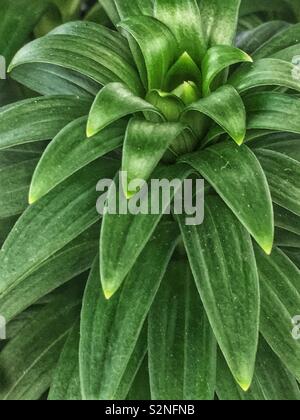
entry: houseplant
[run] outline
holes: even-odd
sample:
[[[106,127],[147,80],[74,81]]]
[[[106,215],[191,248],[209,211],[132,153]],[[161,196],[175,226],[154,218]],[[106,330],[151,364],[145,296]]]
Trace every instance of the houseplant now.
[[[50,388],[49,399],[215,399],[298,399],[300,374],[297,317],[300,313],[299,266],[299,187],[300,81],[297,57],[300,53],[296,2],[287,2],[283,18],[291,21],[268,21],[268,10],[246,9],[254,28],[236,38],[241,1],[148,0],[102,0],[101,4],[116,29],[85,21],[68,22],[22,47],[9,62],[10,77],[37,94],[33,97],[0,109],[0,145],[3,164],[1,216],[9,233],[0,253],[0,312],[8,322],[9,340],[0,353],[0,398],[5,399],[38,399]],[[201,226],[186,226],[183,216],[105,214],[102,220],[95,210],[98,194],[95,187],[99,180],[114,177],[120,168],[127,172],[129,180],[200,177],[205,179],[205,219]],[[125,194],[132,199],[139,193],[123,184]],[[272,13],[280,14],[273,2],[268,2]],[[253,15],[264,22],[257,27]],[[30,206],[24,201],[28,194]]]

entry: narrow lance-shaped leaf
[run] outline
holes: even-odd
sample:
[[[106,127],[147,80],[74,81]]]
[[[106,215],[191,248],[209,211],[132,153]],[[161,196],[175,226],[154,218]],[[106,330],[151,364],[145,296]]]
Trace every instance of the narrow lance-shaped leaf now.
[[[201,151],[185,156],[181,160],[189,164],[201,174],[213,187],[263,249],[266,253],[270,253],[273,245],[274,229],[272,201],[266,177],[257,159],[247,146],[243,146],[239,147],[231,142],[227,141]]]
[[[78,172],[38,202],[27,209],[11,232],[0,252],[1,277],[0,284],[0,293],[17,284],[34,270],[43,262],[74,239],[97,221],[101,217],[97,213],[95,205],[97,197],[95,186],[99,179],[113,176],[117,169],[117,163],[109,159],[107,160],[97,161]],[[34,242],[29,238],[35,238]]]
[[[71,95],[90,98],[96,96],[101,86],[100,84],[87,77],[72,70],[57,66],[40,63],[34,63],[32,64],[25,64],[14,69],[11,73],[11,78],[35,92],[45,96],[50,95]]]
[[[275,225],[290,232],[300,235],[300,217],[284,208],[275,204],[274,207]]]
[[[56,368],[54,374],[48,398],[51,401],[55,400],[57,401],[62,400],[66,401],[73,400],[82,400],[80,384],[79,367],[79,347],[80,329],[79,331],[80,324],[78,320],[71,331],[63,348]]]
[[[263,58],[269,57],[273,56],[277,54],[281,51],[295,45],[299,44],[300,23],[294,24],[296,25],[291,25],[284,30],[279,32],[279,33],[272,37],[265,43],[255,52],[253,58],[256,60]]]
[[[299,117],[300,107],[300,97],[274,92],[260,92],[247,95],[244,99],[244,101],[248,116],[247,125],[247,129],[258,130],[256,129],[262,130],[283,131],[295,133],[300,133],[300,121]]]
[[[73,287],[73,290],[68,290],[64,293],[52,303],[41,307],[33,319],[26,323],[16,336],[6,345],[0,356],[1,375],[0,384],[0,400],[35,400],[40,398],[49,388],[52,378],[60,353],[68,334],[80,312],[82,289],[82,285],[77,285],[80,287]]]
[[[136,211],[136,207],[132,215],[129,207],[127,211],[121,210],[123,206],[114,213],[108,211],[104,214],[100,239],[101,279],[104,292],[106,297],[109,298],[116,292],[135,263],[138,257],[147,243],[163,215],[168,209],[171,202],[175,194],[181,187],[182,181],[191,173],[191,169],[185,165],[159,166],[153,173],[152,179],[157,181],[153,188],[149,185],[148,194],[144,195],[145,188],[138,194],[127,202],[124,196],[123,201],[123,205],[125,199],[125,206],[135,206],[141,208]],[[107,200],[110,206],[121,187],[116,190],[113,184],[108,194]],[[165,189],[163,198],[162,189],[156,184],[163,180],[170,193]],[[124,192],[120,191],[122,198]]]
[[[188,264],[182,261],[177,261],[169,265],[166,275],[149,313],[149,332],[148,336],[150,382],[152,399],[157,400],[213,400],[215,391],[216,369],[216,341],[209,324],[193,279]]]
[[[271,192],[273,201],[276,203],[300,216],[300,204],[299,200],[300,194],[300,162],[293,159],[280,153],[269,150],[260,149],[255,151],[256,155],[261,163],[267,177]]]
[[[219,0],[201,0],[200,5],[200,9],[202,20],[203,29],[207,40],[208,46],[219,45],[232,45],[235,37],[241,0]]]
[[[210,118],[223,128],[233,139],[239,145],[243,143],[246,132],[246,111],[242,99],[236,90],[231,85],[225,85],[207,97],[200,100],[192,104],[185,109],[182,115],[182,120],[184,121],[187,114],[191,112],[198,112],[207,116]]]
[[[231,46],[220,45],[212,47],[208,50],[202,62],[202,66],[203,88],[203,95],[208,96],[211,92],[211,86],[216,78],[222,71],[226,69],[230,66],[242,62],[253,62],[252,58],[246,53],[238,49]]]
[[[100,3],[109,17],[112,23],[115,25],[120,21],[120,17],[118,12],[116,6],[115,2],[112,0],[99,0]]]
[[[152,16],[153,12],[153,0],[114,0],[117,9],[122,21],[123,20],[134,16],[138,16],[145,15]]]
[[[47,96],[24,100],[8,106],[0,108],[0,149],[3,149],[25,143],[51,139],[67,124],[77,118],[87,114],[90,106],[90,101],[71,96]]]
[[[281,86],[298,91],[300,91],[300,77],[298,80],[294,75],[294,65],[285,61],[276,59],[263,59],[257,61],[250,65],[244,65],[230,78],[229,83],[233,85],[238,92],[242,93],[246,91],[257,87],[273,85],[274,86]]]
[[[20,313],[42,298],[58,288],[86,271],[91,267],[98,250],[98,225],[94,225],[89,229],[61,250],[47,260],[35,271],[30,275],[26,277],[15,286],[9,287],[0,294],[0,301],[1,313],[8,322]]]
[[[28,0],[17,0],[11,1],[1,0],[1,12],[0,35],[0,54],[6,57],[7,62],[8,64],[15,53],[26,41],[41,17],[49,7],[51,1],[43,0],[32,0],[28,8]]]
[[[236,44],[237,47],[249,54],[253,53],[276,34],[290,26],[290,24],[286,22],[282,21],[270,21],[258,26],[251,30],[238,34]]]
[[[86,139],[86,129],[87,117],[82,117],[66,126],[53,140],[47,147],[38,164],[33,176],[30,189],[29,200],[31,204],[38,200],[45,195],[55,187],[88,164],[106,154],[116,149],[122,145],[127,123],[121,121],[112,125],[95,136],[91,140]],[[63,160],[63,165],[60,164]]]
[[[218,361],[217,393],[219,400],[225,400],[267,401],[296,400],[300,400],[300,392],[296,381],[292,374],[286,369],[278,357],[274,353],[265,341],[261,335],[257,354],[255,374],[252,385],[249,391],[245,393],[238,388],[221,354]]]
[[[184,52],[174,64],[168,71],[165,78],[164,85],[164,89],[168,92],[173,91],[184,82],[194,82],[200,93],[201,89],[202,77],[200,69],[195,62],[187,52]]]
[[[102,38],[102,33],[100,33],[101,38],[95,38],[96,33],[93,38],[66,34],[50,34],[44,37],[37,39],[26,45],[16,54],[9,67],[9,71],[12,71],[19,66],[26,64],[38,63],[51,64],[59,66],[76,71],[103,85],[113,82],[122,82],[129,86],[132,90],[138,93],[142,93],[143,89],[137,73],[135,69],[118,51],[114,51],[114,47],[111,43],[99,42]]]
[[[185,226],[183,218],[179,218],[181,230],[195,280],[208,317],[219,345],[236,380],[244,391],[249,389],[253,377],[258,340],[260,299],[259,294],[259,282],[253,249],[250,236],[245,229],[226,206],[219,197],[206,197],[206,217],[204,223],[199,226]]]
[[[101,283],[99,275],[99,264],[95,263],[89,279],[84,299],[81,319],[80,368],[83,396],[87,399],[114,399],[119,389],[120,384],[145,322],[148,313],[177,242],[178,231],[175,223],[161,222],[153,238],[149,242],[124,283],[120,291],[108,301],[104,297],[101,291]],[[101,375],[97,374],[101,370]]]
[[[91,108],[89,115],[87,127],[87,136],[90,137],[96,134],[102,130],[107,126],[120,119],[129,115],[139,112],[149,112],[161,115],[158,109],[145,100],[137,96],[123,84],[119,83],[113,83],[104,87],[98,94]]]
[[[148,82],[148,90],[157,89],[162,89],[164,78],[167,71],[176,58],[177,50],[177,43],[175,38],[169,28],[161,22],[154,18],[146,16],[138,16],[127,19],[119,24],[120,27],[132,36],[139,46],[145,62]]]
[[[300,301],[300,292],[299,288],[300,280],[300,271],[280,250],[275,249],[270,257],[265,256],[257,247],[255,250],[260,279],[262,304],[261,309],[261,318],[260,329],[262,334],[268,343],[281,360],[298,381],[300,380],[300,368],[299,364],[300,352],[300,343],[293,334],[295,325],[293,323],[294,318],[299,315]]]
[[[17,215],[23,212],[28,205],[28,200],[27,200],[30,182],[35,168],[38,162],[37,158],[32,160],[28,160],[10,165],[0,169],[0,217],[4,218]]]
[[[156,167],[166,151],[171,144],[187,127],[181,123],[153,123],[142,120],[132,119],[127,128],[124,144],[123,153],[122,171],[126,173],[126,183],[123,179],[123,189],[128,199],[138,191],[135,189],[130,191],[129,186],[132,181],[139,179],[147,181],[153,171]]]
[[[166,24],[173,33],[178,43],[180,53],[187,52],[199,66],[207,48],[202,27],[201,16],[199,8],[196,0],[155,0],[154,5],[154,16],[162,22]]]

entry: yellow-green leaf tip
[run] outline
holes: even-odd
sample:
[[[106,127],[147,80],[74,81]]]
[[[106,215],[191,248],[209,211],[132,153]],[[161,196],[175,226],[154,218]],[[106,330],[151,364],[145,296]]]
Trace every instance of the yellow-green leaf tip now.
[[[96,134],[96,130],[90,125],[88,123],[86,131],[87,138],[90,138]]]
[[[107,300],[110,300],[113,295],[114,295],[115,291],[114,291],[111,289],[104,289],[103,291],[104,295]]]
[[[239,385],[244,392],[250,391],[249,390],[251,386],[251,382],[238,382]]]

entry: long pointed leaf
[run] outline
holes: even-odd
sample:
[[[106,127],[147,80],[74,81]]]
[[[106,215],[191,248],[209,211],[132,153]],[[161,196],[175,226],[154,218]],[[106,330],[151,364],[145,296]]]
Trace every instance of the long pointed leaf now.
[[[250,387],[253,376],[258,341],[259,319],[259,309],[260,305],[258,276],[253,249],[249,235],[232,213],[218,197],[206,197],[206,217],[203,225],[190,227],[184,224],[184,220],[180,218],[180,225],[185,245],[195,280],[208,317],[219,345],[236,380],[245,391]]]
[[[125,282],[121,290],[107,302],[101,291],[101,284],[99,276],[99,264],[96,263],[90,276],[84,299],[81,323],[82,335],[80,345],[80,366],[83,396],[87,399],[114,399],[119,386],[144,324],[147,315],[173,252],[177,239],[178,232],[176,226],[172,223],[161,223],[156,234],[146,247]]]
[[[159,110],[145,100],[137,96],[123,84],[119,83],[112,83],[102,89],[97,96],[90,110],[87,128],[87,136],[90,137],[96,134],[112,123],[126,116],[139,112],[153,112],[160,115]]]
[[[30,189],[29,202],[33,203],[45,195],[55,187],[88,164],[122,145],[126,127],[126,122],[120,122],[111,126],[95,136],[91,139],[86,139],[86,126],[87,118],[83,117],[69,124],[61,131],[57,135],[45,150],[34,173]],[[60,164],[63,160],[63,165]]]
[[[282,154],[269,150],[260,149],[255,152],[262,166],[267,177],[271,192],[273,201],[285,208],[295,213],[300,217],[300,204],[299,200],[300,194],[300,162]]]
[[[146,202],[148,215],[142,213],[135,215],[129,213],[125,214],[111,214],[108,212],[104,214],[100,240],[101,280],[105,295],[109,298],[116,292],[135,263],[136,260],[149,240],[159,222],[174,196],[175,190],[171,185],[170,192],[170,198],[161,203],[160,208],[158,212],[151,212],[151,191],[142,201]],[[191,170],[184,165],[174,165],[169,167],[165,166],[158,167],[153,174],[152,179],[173,181],[175,179],[182,181],[190,174]],[[114,187],[108,195],[108,200],[115,194]],[[162,202],[162,192],[160,188],[158,200]]]
[[[209,96],[198,101],[192,104],[186,108],[182,116],[183,121],[188,112],[198,112],[207,116],[210,118],[223,128],[233,139],[239,145],[243,143],[246,132],[246,114],[243,102],[237,91],[231,85],[227,85],[220,88]]]
[[[183,161],[189,164],[207,179],[245,227],[265,251],[266,253],[270,253],[272,248],[274,234],[273,211],[271,197],[267,181],[264,173],[257,159],[247,146],[239,147],[228,141],[215,146],[210,147],[203,151],[192,154],[182,158]]]
[[[155,0],[154,13],[155,17],[167,25],[174,34],[177,40],[179,47],[181,53],[187,52],[199,66],[206,51],[206,45],[202,28],[200,11],[196,0]]]
[[[148,90],[157,89],[161,89],[163,85],[165,75],[176,57],[177,49],[176,39],[166,25],[154,18],[143,16],[139,16],[122,21],[119,25],[121,28],[131,35],[138,44],[144,58],[147,72],[148,82]]]
[[[0,108],[0,149],[3,149],[24,143],[51,139],[67,124],[73,120],[88,113],[90,101],[71,96],[51,96],[47,97],[42,97],[24,100],[8,106]]]
[[[99,160],[74,175],[34,205],[30,206],[18,221],[5,243],[0,253],[1,278],[0,283],[0,293],[17,284],[46,260],[96,222],[99,218],[95,207],[97,196],[95,185],[102,177],[112,177],[117,168],[113,160],[102,160],[100,164]]]
[[[185,129],[184,124],[178,123],[153,123],[142,120],[132,119],[128,125],[124,143],[123,154],[122,171],[125,171],[127,175],[127,183],[123,185],[123,189],[127,197],[129,198],[136,193],[136,190],[132,191],[128,189],[129,182],[139,179],[147,181],[151,174],[158,164],[172,142],[176,140]],[[142,151],[141,144],[143,145]]]
[[[216,367],[216,341],[204,311],[188,265],[181,261],[171,263],[150,311],[149,318],[149,363],[151,392],[153,400],[213,400],[215,391]]]
[[[300,292],[299,288],[300,280],[300,270],[280,251],[276,248],[270,257],[265,256],[259,249],[256,249],[256,258],[260,277],[262,305],[261,308],[261,320],[260,329],[264,337],[275,353],[279,356],[281,360],[295,377],[300,381],[300,368],[299,364],[300,352],[300,342],[295,339],[292,334],[293,330],[293,318],[299,315],[300,301]]]

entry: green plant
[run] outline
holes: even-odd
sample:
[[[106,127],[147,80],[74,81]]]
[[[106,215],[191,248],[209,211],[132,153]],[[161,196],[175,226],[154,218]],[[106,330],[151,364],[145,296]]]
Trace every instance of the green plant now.
[[[95,23],[78,21],[65,24],[20,49],[11,61],[9,69],[12,78],[41,95],[0,108],[0,154],[1,164],[0,231],[3,239],[21,213],[0,251],[0,313],[7,319],[9,339],[0,354],[0,399],[38,399],[50,388],[49,399],[212,399],[217,395],[220,400],[299,399],[300,364],[300,342],[292,334],[292,319],[300,313],[299,235],[300,142],[300,79],[295,59],[300,53],[300,25],[270,21],[238,37],[238,48],[234,47],[240,7],[240,0],[101,0],[101,4],[118,32]],[[95,187],[99,179],[113,178],[121,167],[133,179],[204,177],[206,181],[205,220],[201,226],[185,226],[184,216],[150,215],[105,215],[101,221],[95,209],[97,194]],[[137,197],[137,191],[123,184],[128,199]],[[30,207],[25,203],[29,191]],[[43,144],[51,139],[45,150]]]

